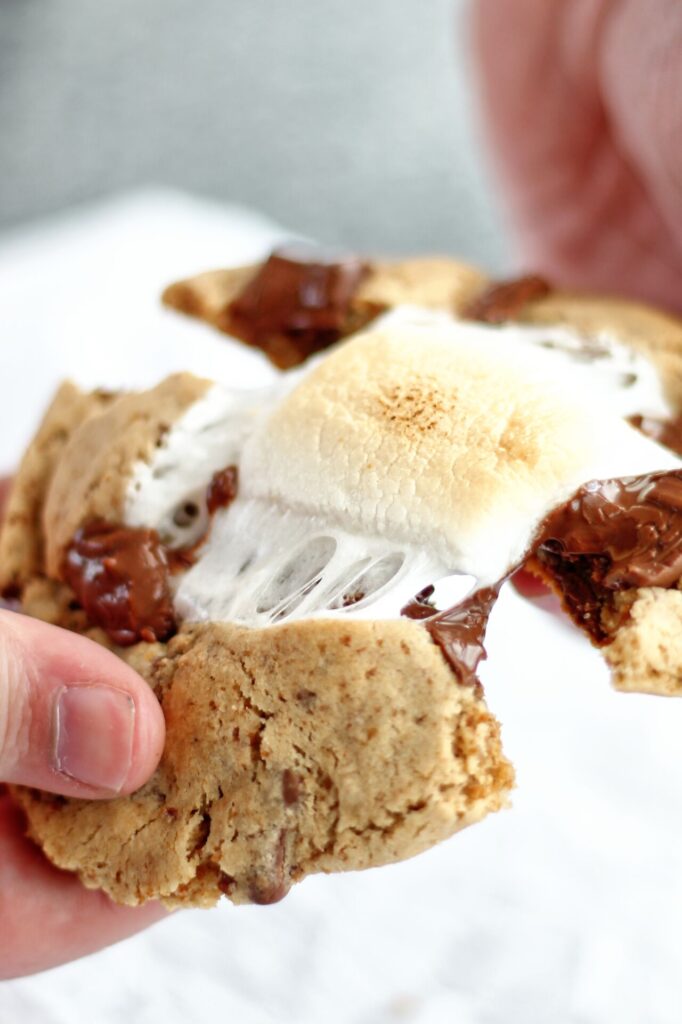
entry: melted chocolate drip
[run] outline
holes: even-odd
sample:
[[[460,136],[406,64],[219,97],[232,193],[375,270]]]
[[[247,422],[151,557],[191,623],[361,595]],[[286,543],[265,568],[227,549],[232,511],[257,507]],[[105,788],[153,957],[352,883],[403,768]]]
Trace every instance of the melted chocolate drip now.
[[[598,644],[610,639],[603,621],[603,611],[613,607],[615,594],[626,589],[642,587],[671,587],[682,576],[682,470],[629,478],[597,481],[584,485],[572,499],[552,512],[540,526],[531,551],[543,573],[560,592],[565,608],[574,620],[587,631]]]
[[[423,589],[401,609],[401,615],[410,618],[419,620],[433,617],[438,612],[436,608],[430,600],[435,590],[434,585],[429,585]]]
[[[634,415],[628,418],[628,422],[644,434],[682,456],[682,414],[671,420],[662,420],[657,418]]]
[[[551,285],[542,277],[535,275],[527,275],[512,280],[493,284],[467,306],[463,314],[465,318],[492,324],[497,324],[517,318],[527,304],[547,296],[552,290]]]
[[[461,683],[480,688],[480,683],[476,675],[478,664],[487,657],[484,642],[489,616],[496,601],[503,581],[493,586],[479,589],[452,608],[439,614],[428,622],[426,627],[435,641],[440,647],[456,673]]]
[[[321,250],[311,246],[296,245],[284,247],[275,250],[228,308],[229,330],[243,341],[264,351],[277,366],[285,368],[301,363],[311,354],[327,347],[347,333],[349,309],[356,291],[368,272],[368,266],[355,256],[329,257]]]
[[[102,521],[93,521],[78,530],[66,554],[64,576],[91,621],[102,627],[113,641],[122,646],[128,646],[141,640],[151,642],[167,639],[177,630],[168,580],[169,566],[166,551],[154,529],[118,527]]]
[[[479,663],[487,657],[484,642],[488,620],[504,579],[493,586],[479,589],[448,610],[439,613],[425,601],[433,592],[434,587],[427,587],[402,609],[401,614],[409,618],[426,620],[425,625],[434,640],[440,647],[462,684],[481,687],[475,672]]]

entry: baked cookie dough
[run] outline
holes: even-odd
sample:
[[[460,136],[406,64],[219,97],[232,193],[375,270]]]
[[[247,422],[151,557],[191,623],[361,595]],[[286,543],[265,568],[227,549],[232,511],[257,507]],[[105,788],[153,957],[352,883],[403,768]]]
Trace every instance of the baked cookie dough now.
[[[132,904],[158,897],[168,905],[211,905],[224,893],[234,902],[272,903],[284,896],[292,883],[311,873],[366,868],[413,856],[504,805],[513,780],[512,769],[501,751],[498,726],[475,687],[460,685],[426,632],[409,621],[385,623],[307,620],[260,631],[218,622],[185,627],[141,669],[161,701],[167,725],[167,742],[161,764],[150,782],[130,797],[101,802],[70,800],[26,790],[13,790],[29,818],[31,834],[55,864],[78,872],[86,885],[102,888],[118,901]],[[125,657],[141,668],[133,647]]]
[[[577,624],[603,649],[617,688],[664,694],[682,694],[682,461],[667,438],[680,411],[674,373],[682,352],[680,328],[670,317],[605,300],[559,299],[538,279],[491,287],[479,272],[448,261],[378,265],[313,262],[320,316],[291,322],[307,260],[297,254],[294,270],[267,282],[264,317],[252,293],[239,315],[279,326],[261,345],[279,365],[290,365],[364,324],[348,339],[259,392],[238,391],[182,373],[141,394],[85,395],[69,384],[60,391],[17,475],[0,546],[0,590],[20,600],[23,611],[87,635],[115,650],[152,685],[167,718],[167,745],[155,777],[134,795],[106,802],[76,801],[15,787],[32,835],[53,861],[126,904],[158,897],[169,905],[210,905],[223,893],[235,902],[272,903],[308,873],[370,867],[411,856],[506,805],[514,776],[476,674],[495,597],[506,579],[523,564],[548,580]],[[172,285],[165,300],[228,329],[224,305],[258,281],[259,268],[243,268]],[[553,302],[555,320],[541,321]]]

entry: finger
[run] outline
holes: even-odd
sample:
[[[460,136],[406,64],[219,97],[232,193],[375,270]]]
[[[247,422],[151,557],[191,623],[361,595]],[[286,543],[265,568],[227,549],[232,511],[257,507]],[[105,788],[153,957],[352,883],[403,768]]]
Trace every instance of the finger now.
[[[53,867],[24,835],[25,825],[21,814],[6,796],[0,798],[0,965],[0,979],[34,973],[77,958],[118,941],[165,917],[167,912],[156,902],[137,908],[118,906],[101,892],[86,890],[76,876]]]
[[[493,149],[527,264],[537,266],[562,285],[631,294],[673,308],[682,308],[679,280],[682,275],[682,220],[678,193],[665,188],[655,168],[668,167],[679,184],[681,160],[679,122],[682,71],[678,60],[673,71],[669,59],[660,64],[655,55],[668,48],[667,35],[678,39],[682,10],[675,0],[653,0],[645,6],[624,0],[575,0],[570,4],[551,4],[536,0],[479,0],[474,7],[476,48],[479,56],[480,92]],[[666,144],[656,128],[656,103],[666,105]],[[679,126],[671,132],[671,120]]]
[[[647,191],[657,199],[658,207],[682,258],[682,60],[682,6],[678,0],[658,0],[654,3],[642,4],[640,0],[620,0],[613,16],[604,23],[600,77],[605,106],[609,113],[612,129],[625,156],[636,169]]]
[[[148,685],[130,668],[110,652],[83,637],[12,612],[0,611],[0,780],[32,786],[68,796],[94,798],[132,792],[144,783],[155,769],[163,749],[165,730],[162,710]]]

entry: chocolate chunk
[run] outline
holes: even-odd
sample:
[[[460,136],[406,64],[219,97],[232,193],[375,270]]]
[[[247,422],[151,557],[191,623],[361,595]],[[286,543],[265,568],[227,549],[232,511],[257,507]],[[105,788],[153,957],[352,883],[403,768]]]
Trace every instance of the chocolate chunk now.
[[[644,434],[682,456],[682,415],[670,420],[662,420],[657,418],[634,415],[629,417],[628,422]]]
[[[368,266],[355,256],[328,255],[322,250],[311,246],[298,245],[276,248],[239,296],[229,304],[227,325],[231,333],[247,343],[264,350],[279,368],[286,368],[303,362],[309,355],[333,344],[348,331],[348,314],[353,297],[368,272]]]
[[[282,776],[282,793],[285,806],[293,806],[298,802],[301,792],[301,776],[290,769],[285,769]]]
[[[252,902],[261,905],[269,905],[280,901],[286,896],[290,888],[290,883],[287,876],[286,865],[286,829],[280,831],[273,851],[269,870],[262,869],[253,875],[248,886],[248,895]]]
[[[547,296],[552,290],[550,284],[542,277],[535,275],[527,275],[509,281],[493,284],[467,306],[462,314],[464,318],[492,324],[497,324],[516,319],[527,304]]]
[[[642,587],[670,587],[678,582],[682,573],[682,470],[636,477],[591,482],[582,487],[571,500],[553,511],[541,525],[534,541],[533,551],[539,567],[560,592],[566,610],[577,623],[589,632],[598,644],[610,639],[603,622],[603,609],[613,607],[615,594],[626,589]]]
[[[218,509],[229,506],[237,495],[238,481],[238,470],[236,466],[232,465],[214,473],[207,489],[206,496],[207,509],[210,515],[214,514]]]
[[[128,646],[142,640],[150,642],[168,639],[176,629],[168,578],[169,568],[167,554],[155,530],[143,528],[129,528],[95,520],[79,529],[67,551],[63,574],[90,620],[101,627],[115,644]]]

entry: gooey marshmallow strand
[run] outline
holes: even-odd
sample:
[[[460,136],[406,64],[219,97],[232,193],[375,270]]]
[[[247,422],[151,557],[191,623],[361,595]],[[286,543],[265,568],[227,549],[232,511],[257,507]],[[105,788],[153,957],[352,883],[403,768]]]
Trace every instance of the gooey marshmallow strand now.
[[[171,547],[190,546],[205,532],[208,522],[204,493],[213,473],[233,464],[240,468],[239,492],[235,502],[214,514],[207,541],[199,550],[196,564],[176,580],[175,605],[179,618],[191,621],[230,621],[258,627],[303,617],[336,617],[397,618],[405,603],[428,584],[436,584],[435,602],[439,608],[454,605],[476,586],[491,584],[505,576],[525,553],[542,518],[588,480],[637,475],[682,467],[681,459],[628,425],[623,418],[634,413],[663,417],[670,415],[656,371],[648,360],[607,336],[583,338],[569,329],[510,325],[495,327],[453,320],[446,314],[403,306],[376,320],[367,334],[390,327],[413,330],[415,345],[427,343],[434,331],[506,365],[527,376],[529,386],[561,387],[562,401],[574,402],[594,425],[594,443],[575,478],[563,482],[560,490],[542,495],[532,517],[487,516],[474,531],[437,550],[423,547],[419,536],[404,538],[362,530],[354,513],[352,492],[342,514],[333,521],[320,515],[315,493],[293,507],[268,495],[268,485],[249,469],[263,461],[252,445],[267,444],[267,431],[257,430],[271,411],[325,356],[283,376],[270,388],[245,393],[216,384],[173,425],[151,462],[136,464],[127,490],[125,524],[155,528]]]

